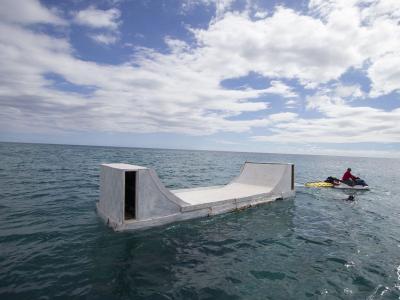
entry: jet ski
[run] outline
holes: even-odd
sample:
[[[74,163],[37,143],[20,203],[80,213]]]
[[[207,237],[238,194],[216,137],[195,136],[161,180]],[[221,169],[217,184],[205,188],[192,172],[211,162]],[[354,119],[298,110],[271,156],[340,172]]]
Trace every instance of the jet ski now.
[[[305,183],[305,187],[324,188],[344,189],[351,190],[369,190],[369,186],[368,185],[364,180],[360,179],[356,179],[354,183],[354,185],[350,185],[346,184],[341,180],[334,177],[329,177],[324,181],[309,182]]]

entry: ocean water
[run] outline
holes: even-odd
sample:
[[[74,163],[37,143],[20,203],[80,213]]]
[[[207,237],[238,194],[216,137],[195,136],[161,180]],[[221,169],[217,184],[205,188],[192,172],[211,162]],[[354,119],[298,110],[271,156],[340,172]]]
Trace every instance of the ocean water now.
[[[266,154],[76,146],[0,143],[0,299],[271,299],[400,299],[400,160],[390,159]],[[140,232],[115,233],[104,225],[94,211],[99,192],[99,164],[107,162],[122,162],[154,167],[165,185],[171,188],[180,188],[224,184],[239,173],[240,167],[246,160],[265,162],[291,162],[296,164],[296,183],[303,183],[310,180],[323,179],[329,175],[338,176],[349,166],[369,183],[372,191],[355,193],[355,202],[346,201],[349,192],[325,189],[307,189],[298,185],[296,199],[279,201],[238,212],[173,224]]]

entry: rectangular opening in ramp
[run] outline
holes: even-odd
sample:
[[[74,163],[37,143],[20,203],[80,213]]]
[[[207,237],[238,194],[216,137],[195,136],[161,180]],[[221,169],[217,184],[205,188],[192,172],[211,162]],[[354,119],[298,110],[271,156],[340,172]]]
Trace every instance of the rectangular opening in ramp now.
[[[294,175],[295,177],[294,172],[294,165],[291,165],[291,190],[294,190],[295,184]]]
[[[136,171],[126,171],[125,174],[125,199],[124,212],[124,216],[125,220],[134,219],[136,218]]]

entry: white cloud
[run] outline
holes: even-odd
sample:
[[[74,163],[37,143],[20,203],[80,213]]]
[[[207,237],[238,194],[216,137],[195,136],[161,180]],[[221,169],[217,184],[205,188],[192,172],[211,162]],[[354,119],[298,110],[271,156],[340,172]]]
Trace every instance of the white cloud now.
[[[268,120],[231,121],[226,118],[245,112],[258,111],[268,108],[268,103],[250,100],[260,97],[261,91],[249,89],[241,91],[227,90],[219,86],[219,75],[196,69],[196,59],[190,53],[177,51],[183,46],[178,43],[170,43],[178,53],[172,54],[161,54],[148,49],[142,49],[133,66],[129,63],[115,66],[98,64],[73,57],[68,41],[31,32],[25,29],[12,26],[0,25],[0,31],[7,34],[0,34],[0,59],[5,63],[0,66],[0,104],[7,112],[0,121],[3,129],[12,127],[28,130],[33,127],[47,130],[50,123],[53,129],[64,130],[89,130],[131,132],[177,132],[202,135],[222,131],[242,132],[248,130],[253,126],[263,126]],[[71,84],[95,87],[95,92],[88,97],[76,93],[59,91],[51,87],[52,82],[43,75],[48,73],[59,75]]]
[[[400,91],[400,50],[392,53],[387,54],[374,61],[368,70],[368,75],[372,82],[372,90],[370,94],[373,98],[374,97],[382,95],[387,94],[393,91]]]
[[[280,81],[274,80],[270,82],[271,86],[269,88],[265,89],[265,92],[268,93],[280,95],[285,98],[294,98],[299,96],[297,94],[292,87],[290,87],[282,82]]]
[[[365,96],[361,89],[360,85],[356,84],[352,85],[347,85],[339,84],[334,87],[334,92],[336,96],[343,98],[352,98],[359,99],[364,97]]]
[[[387,111],[366,107],[351,107],[348,100],[365,97],[359,85],[343,85],[338,79],[349,68],[364,68],[372,83],[371,96],[382,95],[400,88],[398,56],[399,30],[394,24],[396,15],[379,13],[378,17],[358,6],[359,2],[334,1],[320,2],[315,0],[312,8],[315,15],[305,15],[290,9],[280,7],[263,19],[252,20],[247,13],[223,13],[205,29],[192,29],[196,43],[190,45],[181,40],[165,38],[170,51],[161,53],[149,48],[137,48],[132,60],[119,65],[110,65],[81,60],[74,55],[74,49],[67,39],[60,39],[34,32],[11,21],[0,22],[0,128],[15,130],[49,130],[50,125],[55,131],[78,130],[120,132],[170,132],[203,135],[224,131],[247,132],[256,127],[265,128],[266,134],[254,137],[256,141],[325,143],[382,142],[398,142],[400,135],[400,108]],[[92,7],[76,14],[75,20],[95,30],[88,33],[93,39],[106,44],[113,43],[118,28],[119,10],[102,11]],[[264,100],[267,93],[278,94],[289,100],[285,103],[290,107],[298,103],[291,98],[300,98],[294,88],[287,84],[287,79],[297,79],[299,84],[319,90],[315,95],[307,99],[306,108],[317,112],[319,117],[305,118],[296,113],[282,112],[269,114],[270,104]],[[272,79],[270,87],[262,90],[251,89],[233,90],[223,88],[220,83],[224,80],[248,75],[252,71]],[[55,88],[46,74],[56,74],[72,85],[94,89],[87,95]],[[240,120],[241,113],[250,113],[246,120]],[[251,112],[256,112],[261,118],[251,118]],[[104,16],[97,19],[96,13]]]
[[[400,133],[400,108],[394,109],[390,111],[386,111],[369,107],[352,107],[346,104],[345,100],[337,96],[327,95],[324,91],[320,91],[307,99],[309,109],[315,109],[322,113],[324,117],[309,119],[299,117],[288,123],[280,123],[274,126],[271,134],[262,136],[254,136],[252,140],[267,142],[296,142],[300,141],[308,143],[357,143],[366,142],[395,143],[399,141]]]
[[[297,100],[293,99],[288,99],[285,103],[286,108],[292,109],[297,108],[295,107],[299,105],[297,104],[299,104]]]
[[[120,32],[119,34],[118,28],[121,22],[120,19],[121,14],[119,10],[115,8],[104,10],[98,9],[93,6],[91,6],[86,9],[74,13],[74,22],[80,25],[89,27],[92,31],[87,34],[94,42],[102,44],[109,45],[116,43],[119,39]]]
[[[323,17],[328,27],[335,28],[348,37],[351,37],[351,42],[354,46],[353,50],[360,56],[362,61],[367,62],[367,74],[372,83],[372,88],[370,94],[371,97],[377,97],[391,92],[400,90],[400,77],[397,71],[400,61],[400,42],[400,1],[392,0],[310,0],[310,9],[318,15]]]
[[[400,17],[400,8],[398,0],[386,0],[382,1],[363,1],[371,4],[362,10],[362,18],[367,21],[374,22],[377,20],[384,20],[391,19],[398,20]]]
[[[360,52],[352,34],[343,35],[343,31],[339,31],[326,25],[319,20],[308,16],[301,15],[290,9],[280,7],[272,16],[265,19],[253,21],[246,15],[227,13],[223,19],[211,24],[207,30],[194,30],[197,39],[204,47],[204,54],[208,54],[214,62],[215,68],[227,69],[226,65],[230,66],[229,72],[234,76],[242,76],[250,71],[254,71],[268,77],[296,78],[305,84],[310,82],[321,83],[337,78],[351,66],[359,66],[363,61],[363,57]]]
[[[254,17],[257,18],[258,18],[262,19],[267,17],[268,15],[268,11],[257,11],[254,13]]]
[[[290,122],[296,120],[296,119],[298,116],[297,114],[289,112],[285,112],[281,113],[271,114],[269,117],[270,121],[275,123]]]
[[[221,17],[231,6],[233,4],[234,0],[217,0],[215,1],[216,9],[216,14],[217,18]]]
[[[67,23],[55,13],[45,7],[37,0],[2,0],[0,4],[0,20],[15,23],[27,24],[42,23],[52,24],[59,25],[64,25]]]
[[[104,10],[98,9],[93,6],[91,6],[86,9],[76,12],[74,17],[74,21],[78,24],[94,28],[99,28],[112,30],[116,30],[119,25],[119,19],[121,14],[119,10],[115,8]]]
[[[95,42],[100,43],[107,45],[114,44],[118,39],[119,38],[115,35],[109,34],[90,34],[89,37],[93,39]]]
[[[220,18],[227,11],[228,11],[234,2],[234,0],[183,0],[182,3],[181,7],[182,11],[180,11],[184,14],[200,6],[211,6],[211,5],[215,7],[215,14],[216,18]]]

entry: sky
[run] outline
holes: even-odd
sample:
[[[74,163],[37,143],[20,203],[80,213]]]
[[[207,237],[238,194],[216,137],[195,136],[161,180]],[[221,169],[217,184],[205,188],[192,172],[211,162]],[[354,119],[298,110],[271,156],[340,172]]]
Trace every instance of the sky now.
[[[246,0],[242,1],[228,0],[132,0],[68,1],[46,0],[1,0],[0,6],[0,140],[5,141],[212,150],[362,156],[400,157],[400,1],[396,0]]]

